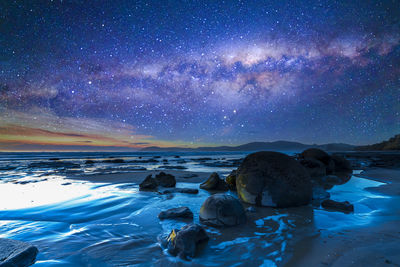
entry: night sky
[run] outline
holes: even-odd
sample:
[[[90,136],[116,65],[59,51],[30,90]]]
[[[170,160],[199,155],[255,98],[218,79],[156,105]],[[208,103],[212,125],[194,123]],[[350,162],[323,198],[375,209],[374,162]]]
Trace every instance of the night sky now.
[[[71,149],[107,149],[138,148],[146,146],[180,146],[235,145],[253,141],[287,140],[308,143],[343,142],[353,144],[375,143],[400,133],[400,1],[116,1],[47,1],[43,0],[15,1],[1,0],[0,8],[0,150]]]

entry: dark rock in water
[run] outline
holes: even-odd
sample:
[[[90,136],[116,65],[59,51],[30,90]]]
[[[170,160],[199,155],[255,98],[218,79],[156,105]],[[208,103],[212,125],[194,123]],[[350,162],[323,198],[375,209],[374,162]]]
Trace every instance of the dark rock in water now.
[[[160,161],[153,159],[148,159],[146,160],[133,160],[128,163],[132,163],[137,164],[148,163],[157,163]]]
[[[29,266],[35,263],[37,252],[38,254],[38,249],[30,244],[23,242],[15,240],[0,238],[0,266],[9,267],[16,266]]]
[[[179,193],[194,194],[198,194],[198,189],[188,188],[175,188],[171,189],[168,189],[161,192],[159,193],[164,194]]]
[[[303,159],[300,159],[299,161],[301,165],[305,167],[310,175],[311,179],[313,179],[325,176],[326,174],[326,166],[320,161],[316,159],[312,158],[307,158]]]
[[[329,199],[328,199],[321,202],[321,206],[325,209],[330,210],[335,210],[342,211],[346,213],[349,213],[354,211],[354,206],[350,203],[348,201],[340,202]]]
[[[156,159],[157,157],[157,159],[162,157],[160,156],[153,156],[155,157],[152,157]]]
[[[166,159],[161,160],[164,162],[168,162],[168,160]]]
[[[158,168],[167,169],[186,169],[188,168],[183,166],[177,165],[173,165],[169,166],[161,166]]]
[[[174,158],[181,158],[179,157],[181,156],[178,155],[174,156]]]
[[[309,204],[312,198],[312,186],[311,179],[306,169],[296,160],[284,154],[277,152],[257,152],[247,156],[237,171],[237,176],[236,185],[239,197],[245,202],[252,204],[282,208],[305,205]]]
[[[67,182],[60,185],[66,186],[67,185],[71,185],[73,183]]]
[[[80,165],[75,163],[70,162],[58,161],[54,161],[50,162],[34,162],[29,164],[28,167],[29,168],[80,168]]]
[[[332,157],[331,157],[334,163],[335,168],[334,169],[335,173],[338,172],[351,172],[352,170],[351,163],[345,158],[339,155],[332,155]]]
[[[89,164],[87,165],[92,164],[96,163],[92,160],[87,160],[86,159],[85,164]]]
[[[250,212],[253,213],[257,211],[255,207],[253,206],[251,206],[247,208],[246,211],[246,212]]]
[[[209,196],[202,205],[199,216],[202,223],[213,226],[233,226],[245,223],[246,221],[246,215],[244,209],[239,200],[234,197],[230,195],[220,193]]]
[[[126,162],[122,159],[113,159],[109,160],[104,160],[103,163],[124,163]]]
[[[161,220],[175,218],[187,218],[185,219],[191,218],[189,219],[193,218],[193,214],[191,210],[187,207],[180,207],[178,208],[173,208],[163,211],[159,213],[158,218]]]
[[[164,173],[165,172],[161,172],[155,176],[155,179],[160,186],[167,187],[174,187],[176,184],[176,180],[174,176],[173,175]]]
[[[301,158],[305,159],[310,158],[315,159],[323,163],[326,167],[326,173],[329,174],[333,173],[335,166],[334,167],[334,162],[329,154],[324,151],[320,149],[314,148],[309,148],[311,149],[304,150],[300,155]]]
[[[198,177],[198,174],[188,174],[188,175],[181,177],[187,179]]]
[[[199,185],[201,189],[210,190],[215,190],[224,191],[228,190],[228,186],[224,180],[220,178],[218,174],[214,172],[214,173],[211,174],[207,181],[206,181]]]
[[[226,183],[228,186],[230,190],[232,190],[236,191],[236,180],[237,170],[232,170],[232,171],[225,179]]]
[[[49,158],[49,160],[56,161],[60,160],[60,158]]]
[[[158,184],[156,180],[157,179],[152,178],[152,175],[148,175],[139,185],[139,189],[142,190],[153,190],[157,188]]]
[[[181,228],[180,230],[176,229],[172,230],[170,234],[161,241],[162,245],[168,248],[168,252],[175,256],[179,255],[178,256],[183,259],[187,260],[191,258],[194,258],[198,249],[201,244],[209,240],[209,238],[204,228],[199,225],[195,224],[188,224]]]
[[[320,200],[329,199],[330,197],[330,193],[325,190],[326,189],[321,186],[314,186],[313,189],[313,200]]]

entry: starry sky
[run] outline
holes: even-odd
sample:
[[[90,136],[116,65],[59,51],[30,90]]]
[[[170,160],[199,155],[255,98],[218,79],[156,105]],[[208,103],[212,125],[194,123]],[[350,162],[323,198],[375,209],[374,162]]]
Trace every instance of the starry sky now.
[[[286,140],[307,143],[319,143],[341,142],[353,144],[366,144],[378,142],[400,133],[400,4],[399,0],[387,1],[174,1],[93,1],[41,0],[15,1],[3,0],[0,4],[0,150],[91,150],[138,149],[148,146],[178,146],[187,147],[242,144],[247,142]]]

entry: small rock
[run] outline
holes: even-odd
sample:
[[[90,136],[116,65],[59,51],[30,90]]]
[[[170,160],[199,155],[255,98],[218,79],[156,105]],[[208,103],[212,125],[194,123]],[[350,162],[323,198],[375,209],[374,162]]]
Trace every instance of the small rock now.
[[[220,178],[218,174],[215,172],[213,173],[212,173],[208,180],[199,185],[201,189],[210,190],[219,190],[224,191],[228,190],[228,186],[224,180]]]
[[[87,160],[86,159],[85,164],[91,165],[89,164],[92,164],[96,163],[92,160]]]
[[[4,266],[4,267],[8,266],[12,267],[13,266],[29,266],[34,264],[38,250],[36,247],[31,245],[31,244],[15,240],[0,238],[0,266]]]
[[[202,206],[200,210],[200,221],[205,224],[213,226],[234,226],[240,224],[246,223],[246,215],[242,205],[239,200],[234,197],[230,195],[220,193],[212,195],[206,199]]]
[[[158,218],[161,220],[173,218],[193,218],[193,214],[191,210],[187,207],[180,207],[178,208],[173,208],[163,211],[159,213]]]
[[[198,194],[198,189],[186,188],[175,188],[171,189],[168,189],[161,192],[159,193],[164,194],[179,193],[194,194]]]
[[[156,179],[153,178],[152,175],[148,175],[139,185],[139,190],[153,190],[157,188],[158,184],[156,180]]]
[[[177,255],[181,258],[187,260],[191,258],[195,257],[196,253],[199,248],[199,245],[209,240],[209,238],[204,228],[199,225],[195,224],[188,224],[181,228],[180,230],[176,229],[172,230],[170,234],[165,238],[161,241],[162,245],[167,247],[169,253],[175,256]]]
[[[354,210],[354,206],[350,203],[347,201],[340,202],[329,199],[322,201],[321,206],[326,209],[330,210],[337,210],[342,211],[347,213],[355,211]]]
[[[176,180],[174,176],[173,175],[164,173],[165,172],[161,172],[155,176],[155,179],[160,186],[167,187],[174,187],[176,184]]]

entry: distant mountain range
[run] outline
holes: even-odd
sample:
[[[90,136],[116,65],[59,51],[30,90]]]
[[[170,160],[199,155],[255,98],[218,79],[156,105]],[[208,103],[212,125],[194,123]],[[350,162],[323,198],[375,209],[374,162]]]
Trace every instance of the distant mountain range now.
[[[381,151],[400,150],[400,134],[398,134],[386,141],[384,141],[380,143],[364,146],[360,146],[355,148],[356,150],[361,151]]]
[[[312,144],[314,145],[303,144],[298,142],[282,141],[277,141],[273,142],[253,142],[237,146],[229,146],[207,147],[190,148],[172,147],[167,147],[163,148],[155,146],[143,148],[141,151],[149,152],[158,151],[222,151],[253,151],[264,150],[287,151],[296,151],[303,150],[309,148],[318,148],[322,149],[326,151],[351,151],[355,149],[355,146],[347,144],[337,143],[333,143],[320,145]]]

